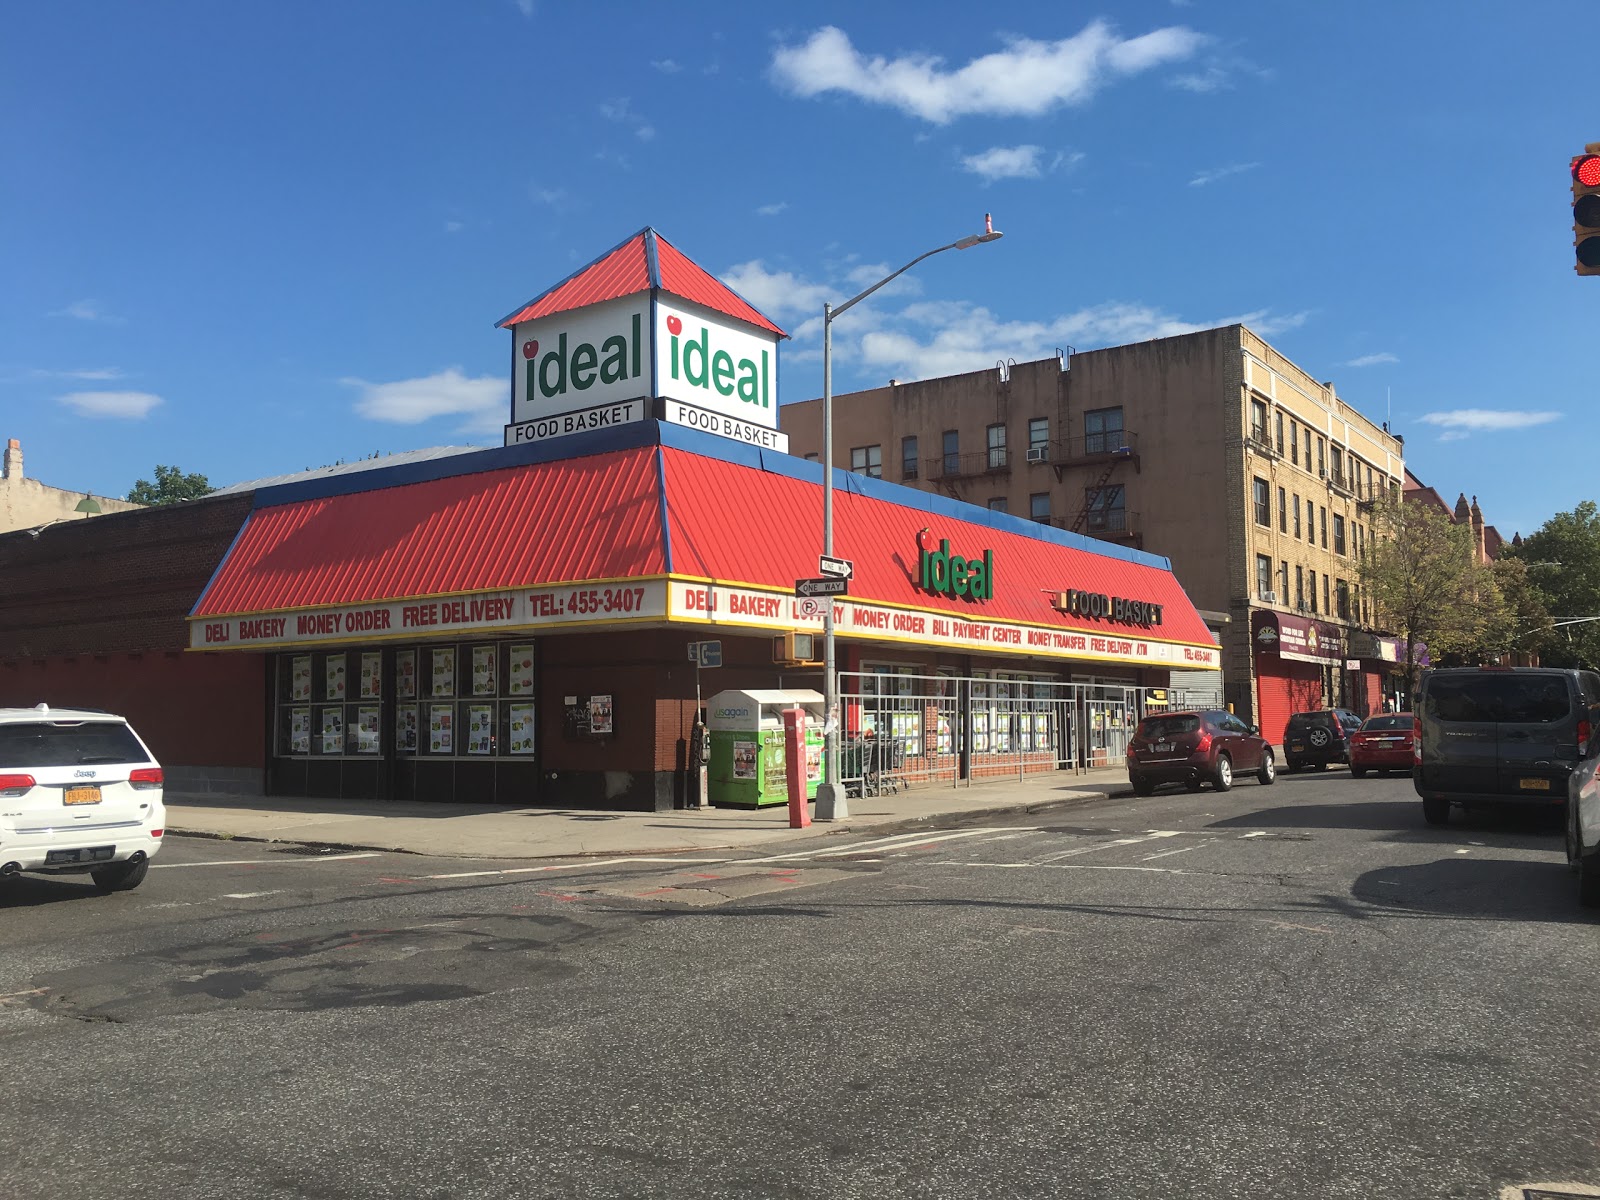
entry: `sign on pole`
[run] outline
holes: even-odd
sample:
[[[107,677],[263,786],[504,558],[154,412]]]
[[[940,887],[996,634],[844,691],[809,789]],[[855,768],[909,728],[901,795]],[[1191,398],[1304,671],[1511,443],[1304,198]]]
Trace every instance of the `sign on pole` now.
[[[709,668],[721,666],[723,662],[721,644],[719,639],[708,641],[698,641],[689,643],[689,659],[701,667]]]
[[[826,577],[843,579],[847,580],[853,578],[853,564],[850,560],[822,555],[819,558],[819,574]]]
[[[815,579],[797,580],[795,584],[795,595],[802,597],[811,597],[825,595],[848,595],[848,580],[844,578],[817,578]]]

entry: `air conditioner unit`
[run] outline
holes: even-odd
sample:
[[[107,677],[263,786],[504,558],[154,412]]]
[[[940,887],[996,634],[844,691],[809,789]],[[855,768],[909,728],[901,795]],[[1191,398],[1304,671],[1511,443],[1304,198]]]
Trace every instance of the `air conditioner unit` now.
[[[1047,454],[1047,447],[1039,446],[1041,447],[1030,447],[1027,451],[1027,461],[1030,463],[1046,462]]]
[[[1264,590],[1259,592],[1258,598],[1264,603],[1273,604],[1277,604],[1277,596],[1275,591],[1269,590]]]
[[[1318,474],[1319,478],[1325,479],[1328,477],[1326,468],[1318,468]]]

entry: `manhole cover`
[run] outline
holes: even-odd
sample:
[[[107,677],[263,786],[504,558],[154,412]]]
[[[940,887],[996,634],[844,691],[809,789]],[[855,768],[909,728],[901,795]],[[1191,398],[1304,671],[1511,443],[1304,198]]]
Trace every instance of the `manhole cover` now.
[[[349,848],[329,845],[303,844],[294,844],[272,848],[271,853],[296,856],[320,856],[346,852]]]

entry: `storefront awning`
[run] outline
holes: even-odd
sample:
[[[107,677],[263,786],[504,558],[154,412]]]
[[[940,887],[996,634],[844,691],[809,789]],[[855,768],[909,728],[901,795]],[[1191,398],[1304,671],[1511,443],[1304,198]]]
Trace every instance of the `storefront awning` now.
[[[688,429],[645,423],[551,443],[458,456],[428,464],[435,478],[345,478],[259,491],[255,510],[190,616],[194,649],[242,649],[406,637],[473,636],[516,630],[681,625],[730,632],[819,630],[829,602],[841,637],[975,652],[1201,669],[1220,666],[1217,644],[1163,559],[891,484],[836,472],[835,554],[855,564],[846,593],[825,598],[797,594],[796,581],[817,576],[821,534],[820,467]]]

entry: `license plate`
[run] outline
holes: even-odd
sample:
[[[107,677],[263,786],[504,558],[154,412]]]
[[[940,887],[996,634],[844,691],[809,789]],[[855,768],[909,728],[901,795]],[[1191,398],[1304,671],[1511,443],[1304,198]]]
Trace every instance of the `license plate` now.
[[[1295,751],[1302,751],[1306,748],[1303,743],[1293,743],[1288,748]]]
[[[1157,753],[1167,753],[1171,752],[1173,748],[1173,744],[1169,742],[1153,743],[1152,750]]]
[[[57,865],[84,862],[110,861],[115,852],[115,846],[106,846],[84,849],[47,851],[46,865]]]
[[[1519,785],[1522,789],[1531,790],[1540,790],[1549,791],[1551,785],[1549,779],[1535,778],[1524,778],[1519,781]]]
[[[101,789],[97,786],[67,787],[64,792],[64,804],[69,805],[99,804],[102,799]]]

